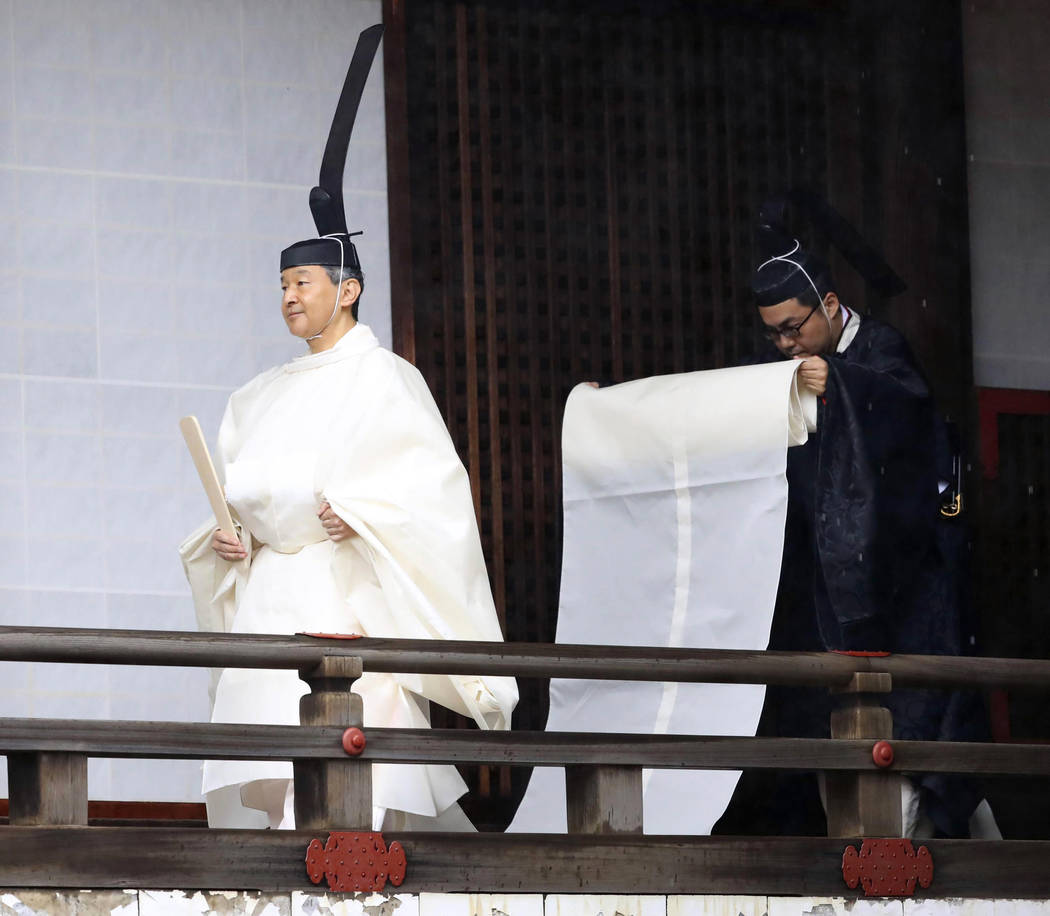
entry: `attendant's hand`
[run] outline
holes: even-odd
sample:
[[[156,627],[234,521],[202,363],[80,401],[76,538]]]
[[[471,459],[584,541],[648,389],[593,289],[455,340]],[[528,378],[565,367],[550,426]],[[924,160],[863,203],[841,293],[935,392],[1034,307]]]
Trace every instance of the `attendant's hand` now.
[[[235,536],[216,529],[211,542],[211,547],[220,558],[229,562],[237,562],[247,557],[247,552],[239,539]]]
[[[798,374],[802,387],[818,396],[825,394],[828,375],[828,365],[825,359],[818,356],[794,357],[803,361],[801,365]]]
[[[353,529],[341,518],[335,514],[328,502],[323,502],[318,512],[318,516],[330,540],[337,542],[345,539],[354,533]]]

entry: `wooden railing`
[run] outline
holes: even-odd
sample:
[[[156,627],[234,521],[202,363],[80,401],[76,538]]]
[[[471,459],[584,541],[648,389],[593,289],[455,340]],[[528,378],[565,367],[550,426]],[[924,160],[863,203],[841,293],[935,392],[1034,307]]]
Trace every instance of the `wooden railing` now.
[[[0,627],[0,661],[295,669],[309,685],[300,726],[19,719],[0,719],[0,752],[8,756],[11,827],[0,827],[0,886],[167,887],[288,889],[311,887],[302,862],[307,842],[329,830],[371,829],[371,763],[470,763],[566,767],[568,835],[400,834],[410,864],[404,890],[694,893],[849,894],[842,877],[843,838],[900,836],[900,774],[925,772],[1050,776],[1050,746],[906,741],[892,741],[892,722],[877,698],[894,688],[997,687],[1044,691],[1050,688],[1050,661],[925,656],[858,657],[832,654],[422,641]],[[342,743],[347,728],[362,727],[361,700],[349,691],[361,671],[824,686],[841,695],[829,739],[391,729],[369,728],[362,753],[350,756]],[[296,831],[203,830],[87,826],[87,760],[91,757],[292,760],[295,777]],[[642,835],[642,768],[819,770],[827,773],[829,838],[654,837]],[[1050,842],[930,840],[937,876],[927,896],[1050,896]],[[885,740],[892,744],[892,764],[872,751]]]

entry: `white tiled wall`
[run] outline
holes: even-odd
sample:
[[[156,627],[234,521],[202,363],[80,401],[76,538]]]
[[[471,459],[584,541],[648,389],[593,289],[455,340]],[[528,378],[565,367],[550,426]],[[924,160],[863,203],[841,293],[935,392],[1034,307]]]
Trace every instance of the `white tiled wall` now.
[[[1050,38],[1050,17],[1044,3],[1027,0],[961,0],[964,29],[967,137],[969,166],[971,263],[975,381],[984,386],[1050,390],[1050,324],[1047,320],[1050,291],[1050,71],[1045,51]]]
[[[228,392],[261,370],[301,351],[279,318],[278,259],[280,248],[315,233],[306,202],[358,31],[382,19],[378,0],[0,0],[0,625],[190,629],[195,621],[175,547],[209,512],[176,429],[179,416],[196,413],[213,441]],[[193,720],[207,718],[206,672],[193,670],[0,665],[0,715]],[[390,332],[384,116],[381,51],[366,87],[350,153],[345,195],[366,276],[361,316],[389,346]],[[89,789],[92,798],[183,800],[199,799],[197,764],[93,761]]]

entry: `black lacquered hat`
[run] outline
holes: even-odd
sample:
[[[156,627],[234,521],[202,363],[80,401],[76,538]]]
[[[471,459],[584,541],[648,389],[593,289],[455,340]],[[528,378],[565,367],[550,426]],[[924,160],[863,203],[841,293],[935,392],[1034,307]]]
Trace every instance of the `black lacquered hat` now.
[[[760,210],[756,240],[756,249],[760,262],[750,281],[759,307],[776,305],[812,289],[820,300],[829,290],[820,288],[821,280],[830,276],[827,263],[819,256],[803,248],[798,240],[787,228],[785,214],[788,205],[823,235],[880,295],[889,298],[902,292],[908,287],[886,262],[880,253],[863,238],[852,225],[817,194],[803,189],[796,189],[765,201]]]
[[[360,34],[344,83],[329,134],[321,165],[318,185],[310,191],[309,204],[319,237],[296,242],[281,252],[280,269],[311,265],[341,267],[360,274],[360,261],[351,238],[361,232],[348,232],[342,188],[350,138],[364,87],[384,31],[383,25],[377,23]]]

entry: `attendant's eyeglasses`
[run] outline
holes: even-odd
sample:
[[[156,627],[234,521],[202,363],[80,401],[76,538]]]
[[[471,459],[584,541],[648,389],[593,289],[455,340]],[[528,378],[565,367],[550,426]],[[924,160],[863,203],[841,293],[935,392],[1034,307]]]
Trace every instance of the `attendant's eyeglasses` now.
[[[762,332],[767,339],[774,342],[782,337],[792,340],[799,337],[802,328],[812,315],[820,306],[818,305],[813,307],[804,319],[798,325],[780,326],[774,327],[765,325]]]

